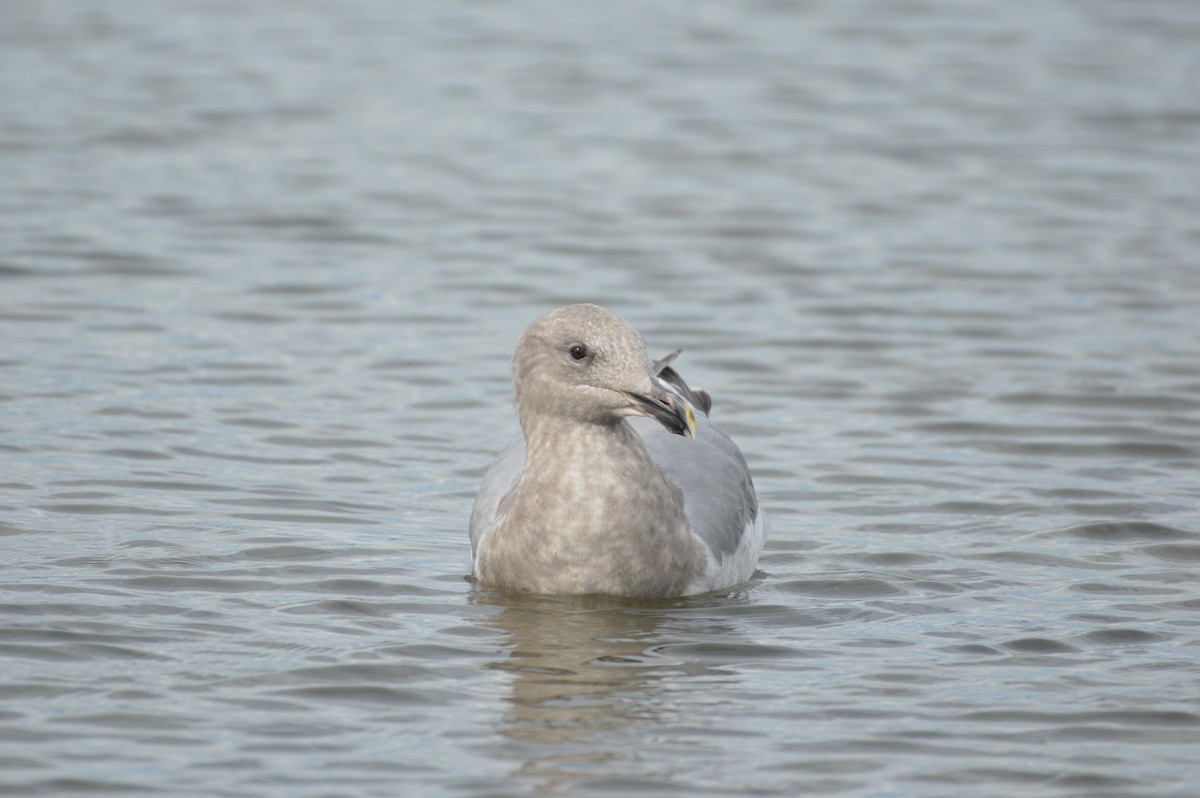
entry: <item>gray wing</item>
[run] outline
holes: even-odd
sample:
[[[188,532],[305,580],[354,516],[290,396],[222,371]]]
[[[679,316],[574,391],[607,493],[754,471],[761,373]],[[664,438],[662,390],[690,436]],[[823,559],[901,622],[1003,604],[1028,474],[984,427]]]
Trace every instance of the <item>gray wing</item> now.
[[[652,459],[683,492],[685,513],[695,533],[700,536],[718,559],[733,553],[758,514],[758,504],[748,466],[736,445],[704,416],[697,416],[697,436],[695,441],[671,434],[655,421],[638,417],[627,419],[642,436]]]
[[[480,540],[490,527],[496,516],[501,502],[511,491],[519,479],[523,468],[525,452],[524,436],[519,432],[500,453],[487,471],[480,489],[476,497],[469,524],[469,531],[473,557],[477,553]]]
[[[689,388],[676,371],[668,365],[674,354],[655,364],[661,382],[668,390],[686,399],[704,414],[696,416],[697,434],[694,441],[672,434],[653,420],[637,417],[628,419],[642,437],[654,461],[684,493],[684,509],[695,533],[701,537],[718,559],[733,553],[758,515],[758,502],[749,469],[737,445],[710,421],[708,414],[712,401],[706,392]]]

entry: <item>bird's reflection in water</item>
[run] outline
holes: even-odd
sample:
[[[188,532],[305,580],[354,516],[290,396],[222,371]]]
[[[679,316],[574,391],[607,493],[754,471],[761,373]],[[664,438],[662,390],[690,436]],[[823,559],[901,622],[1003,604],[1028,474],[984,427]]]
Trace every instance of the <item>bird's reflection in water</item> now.
[[[513,745],[505,755],[521,762],[515,777],[532,781],[540,792],[555,792],[557,787],[571,782],[613,775],[612,761],[638,755],[629,743],[629,730],[640,724],[662,724],[670,702],[664,700],[672,675],[681,670],[678,661],[657,655],[653,650],[678,638],[662,628],[681,608],[698,606],[696,599],[634,600],[597,596],[573,597],[478,593],[475,602],[503,607],[490,621],[510,636],[508,656],[491,666],[514,674],[509,709],[502,732]],[[687,667],[690,680],[698,675],[693,667]],[[702,624],[707,632],[714,631],[710,623]]]

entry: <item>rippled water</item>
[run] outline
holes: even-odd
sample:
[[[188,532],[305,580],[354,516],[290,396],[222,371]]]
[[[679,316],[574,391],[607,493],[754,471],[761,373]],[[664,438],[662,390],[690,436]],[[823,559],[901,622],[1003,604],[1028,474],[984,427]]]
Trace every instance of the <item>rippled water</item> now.
[[[242,796],[549,795],[1192,796],[1200,791],[1200,6],[1189,2],[903,3],[194,3],[5,3],[0,19],[0,793]],[[507,362],[523,325],[550,306],[601,301],[640,327],[657,355],[682,345],[681,370],[716,396],[715,417],[743,445],[773,534],[755,580],[732,595],[649,603],[495,595],[471,588],[466,524],[474,492],[490,458],[514,430]]]

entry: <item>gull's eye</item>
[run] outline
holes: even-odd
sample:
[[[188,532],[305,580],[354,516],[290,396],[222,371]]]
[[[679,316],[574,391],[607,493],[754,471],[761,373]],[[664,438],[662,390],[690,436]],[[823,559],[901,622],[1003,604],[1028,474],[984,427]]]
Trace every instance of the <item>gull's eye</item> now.
[[[575,344],[570,348],[569,352],[572,358],[576,360],[582,360],[588,357],[590,353],[587,347],[581,344]]]

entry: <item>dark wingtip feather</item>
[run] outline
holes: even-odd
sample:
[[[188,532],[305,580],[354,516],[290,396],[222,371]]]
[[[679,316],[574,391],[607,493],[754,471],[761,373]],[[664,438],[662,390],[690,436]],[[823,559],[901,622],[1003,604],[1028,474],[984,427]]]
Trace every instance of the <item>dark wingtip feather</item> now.
[[[708,392],[701,389],[691,389],[680,375],[670,364],[682,351],[678,349],[663,358],[654,362],[652,368],[655,375],[686,399],[693,407],[700,410],[707,416],[711,414],[712,399]]]

